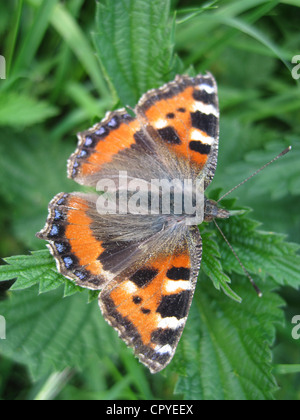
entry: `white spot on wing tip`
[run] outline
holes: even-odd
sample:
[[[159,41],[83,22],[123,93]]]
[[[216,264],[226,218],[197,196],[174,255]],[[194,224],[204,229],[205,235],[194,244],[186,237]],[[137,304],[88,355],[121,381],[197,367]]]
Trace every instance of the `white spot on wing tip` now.
[[[199,85],[200,89],[204,90],[209,94],[211,94],[215,92],[215,87],[204,83],[202,83]]]
[[[166,345],[165,345],[161,347],[158,344],[155,348],[155,351],[160,354],[164,354],[167,353],[171,354],[172,352],[172,347],[168,344]]]

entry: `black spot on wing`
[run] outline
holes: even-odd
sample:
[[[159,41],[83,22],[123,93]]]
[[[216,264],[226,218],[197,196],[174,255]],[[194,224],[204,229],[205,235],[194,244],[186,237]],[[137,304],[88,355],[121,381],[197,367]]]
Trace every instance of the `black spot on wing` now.
[[[153,268],[144,268],[146,269],[141,269],[134,273],[130,278],[131,281],[135,283],[138,287],[142,287],[146,285],[154,279],[158,273],[158,270]]]
[[[166,113],[166,118],[170,119],[174,119],[175,118],[175,114],[172,112],[167,114]]]
[[[173,127],[169,126],[162,128],[157,130],[161,138],[166,142],[170,144],[181,144],[181,141],[176,131]]]
[[[147,315],[151,313],[151,310],[146,308],[141,308],[141,311],[142,313]]]
[[[163,346],[168,344],[172,346],[176,343],[178,336],[181,332],[182,328],[175,329],[167,328],[158,328],[152,333],[151,337],[151,341],[156,344]]]
[[[216,106],[217,104],[216,95],[213,93],[210,94],[208,93],[204,90],[195,89],[193,92],[193,98],[197,101],[199,101],[205,104],[210,104]]]
[[[217,132],[217,128],[218,120],[213,114],[204,114],[198,110],[195,112],[191,112],[190,114],[191,116],[192,126],[204,132],[209,136],[211,137],[215,137]]]
[[[193,86],[194,85],[206,85],[212,88],[214,88],[214,82],[212,76],[204,75],[198,75],[194,80]]]
[[[168,352],[164,353],[155,352],[155,350],[151,356],[151,360],[156,362],[163,366],[164,365],[170,360],[171,356]]]
[[[139,304],[142,302],[142,298],[138,296],[133,296],[132,300],[133,300],[134,303],[138,305]]]
[[[189,280],[190,276],[190,270],[189,268],[181,267],[173,267],[167,271],[166,275],[169,279],[174,280]]]
[[[157,309],[157,312],[161,314],[162,317],[176,317],[177,319],[181,319],[187,315],[189,302],[190,292],[185,290],[179,293],[163,296],[160,304]]]
[[[189,146],[189,148],[193,151],[195,151],[201,154],[209,154],[211,149],[211,146],[207,144],[204,144],[200,141],[190,141]]]

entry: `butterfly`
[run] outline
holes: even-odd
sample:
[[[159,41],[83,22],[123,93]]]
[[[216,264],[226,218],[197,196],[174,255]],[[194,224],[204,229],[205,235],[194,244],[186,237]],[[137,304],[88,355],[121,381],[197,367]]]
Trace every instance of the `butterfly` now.
[[[49,242],[49,248],[56,261],[59,272],[84,288],[99,290],[99,305],[104,317],[140,360],[153,373],[159,372],[171,361],[186,323],[197,281],[202,255],[202,243],[198,225],[204,221],[229,217],[229,212],[218,207],[216,202],[205,198],[204,192],[213,179],[217,164],[219,129],[219,115],[217,86],[212,74],[199,75],[195,77],[181,76],[157,89],[150,90],[142,96],[132,113],[125,108],[107,113],[104,119],[89,129],[78,134],[78,147],[68,160],[68,176],[80,184],[97,190],[91,193],[60,193],[49,203],[49,214],[45,227],[36,236]]]

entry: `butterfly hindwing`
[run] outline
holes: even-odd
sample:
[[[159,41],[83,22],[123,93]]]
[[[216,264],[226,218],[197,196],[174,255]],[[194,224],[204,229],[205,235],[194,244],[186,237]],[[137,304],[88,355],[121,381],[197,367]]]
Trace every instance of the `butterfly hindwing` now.
[[[124,274],[116,278],[103,289],[99,297],[99,304],[105,318],[117,331],[126,344],[133,348],[136,355],[142,363],[149,367],[151,373],[156,373],[162,369],[169,363],[173,356],[185,325],[195,288],[200,265],[202,252],[200,235],[197,227],[192,227],[188,232],[184,245],[176,252],[171,255],[160,255],[155,259],[151,259],[143,266],[128,275]]]

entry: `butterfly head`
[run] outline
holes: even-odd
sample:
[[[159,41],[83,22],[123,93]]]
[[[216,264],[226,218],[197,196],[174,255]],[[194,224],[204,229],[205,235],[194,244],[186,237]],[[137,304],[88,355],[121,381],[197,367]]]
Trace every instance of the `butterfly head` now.
[[[209,222],[215,219],[215,218],[219,218],[223,219],[228,218],[232,215],[231,214],[228,210],[220,208],[217,203],[216,201],[208,199],[205,198],[204,203],[204,221]]]

